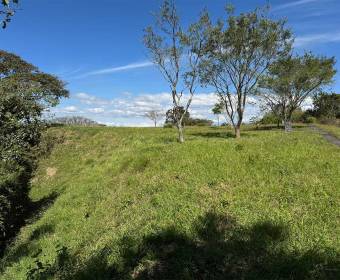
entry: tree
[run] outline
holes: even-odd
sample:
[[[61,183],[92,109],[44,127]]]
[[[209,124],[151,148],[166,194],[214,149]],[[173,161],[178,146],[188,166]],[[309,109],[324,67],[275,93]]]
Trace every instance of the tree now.
[[[312,112],[313,112],[313,115],[319,118],[322,117],[329,119],[331,119],[340,118],[340,94],[334,94],[336,93],[328,94],[323,92],[319,94],[314,96],[313,101],[314,108]]]
[[[184,126],[189,118],[190,118],[190,114],[189,111],[185,111],[184,107],[183,106],[179,106],[168,110],[166,113],[166,115],[165,124],[169,124],[176,125],[176,121],[182,116],[182,125]]]
[[[34,152],[38,145],[40,140],[42,131],[45,127],[42,115],[45,109],[58,104],[60,99],[68,96],[68,92],[65,88],[64,83],[57,78],[39,71],[38,68],[26,62],[16,55],[0,50],[0,210],[0,250],[5,239],[8,239],[23,220],[23,216],[27,210],[28,194],[28,181],[33,168],[32,164],[34,160]]]
[[[301,56],[293,56],[283,57],[279,59],[270,66],[267,75],[261,78],[258,94],[264,105],[273,110],[277,111],[280,117],[284,121],[285,127],[285,131],[288,132],[292,130],[292,116],[294,111],[299,108],[306,98],[315,94],[321,90],[325,86],[331,83],[332,79],[336,72],[334,68],[335,62],[335,58],[317,57],[310,53],[306,53]]]
[[[219,127],[220,125],[220,115],[221,115],[223,111],[223,107],[224,107],[222,103],[216,103],[212,109],[213,114],[217,116],[218,124]]]
[[[183,121],[184,117],[190,106],[199,81],[198,68],[203,52],[203,48],[205,37],[205,30],[209,23],[209,19],[207,14],[202,15],[198,22],[190,25],[186,33],[184,32],[179,19],[176,8],[172,0],[165,0],[158,14],[156,14],[156,22],[155,27],[146,27],[144,37],[144,43],[149,51],[151,60],[159,69],[165,79],[169,84],[171,92],[174,115],[174,123],[178,130],[178,140],[180,143],[184,142]],[[179,110],[180,107],[184,107],[184,111]]]
[[[279,128],[281,120],[278,116],[277,114],[272,111],[269,111],[264,114],[259,122],[262,124],[266,125],[269,124],[277,124],[278,129]]]
[[[154,127],[157,127],[157,122],[162,116],[163,118],[163,114],[160,112],[156,110],[151,110],[147,112],[146,111],[145,117],[146,117],[153,121],[154,123]]]
[[[189,118],[189,119],[185,121],[185,125],[190,126],[212,126],[213,122],[212,120],[199,118]]]
[[[72,116],[70,117],[62,117],[56,118],[51,120],[50,123],[54,124],[69,125],[91,126],[97,126],[102,125],[93,120],[80,116]]]
[[[0,14],[2,26],[2,28],[6,28],[8,23],[11,21],[11,17],[14,15],[15,11],[15,6],[17,6],[19,2],[19,0],[1,0],[2,4],[2,9],[0,9]]]
[[[230,120],[235,130],[236,137],[240,138],[240,130],[247,101],[247,97],[251,94],[255,92],[259,80],[266,71],[271,63],[281,55],[289,52],[292,43],[291,34],[289,30],[285,28],[285,21],[281,20],[276,21],[269,19],[266,9],[258,9],[249,13],[243,13],[237,16],[233,15],[233,8],[227,7],[228,18],[226,24],[220,21],[209,30],[209,34],[208,43],[205,48],[205,56],[201,64],[200,70],[201,78],[203,84],[212,86],[218,94],[220,101],[224,106],[227,116]]]
[[[1,155],[2,160],[8,154],[12,159],[16,158],[21,159],[20,154],[27,148],[37,145],[39,141],[43,123],[41,117],[44,110],[59,103],[60,98],[68,96],[68,92],[64,87],[64,83],[54,76],[40,72],[38,68],[26,62],[19,57],[13,54],[4,51],[0,51],[0,133],[0,144],[6,152]]]

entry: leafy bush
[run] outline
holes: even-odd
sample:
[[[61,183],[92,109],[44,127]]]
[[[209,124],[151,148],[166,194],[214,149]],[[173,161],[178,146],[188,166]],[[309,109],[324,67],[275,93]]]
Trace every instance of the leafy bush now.
[[[281,122],[280,118],[277,117],[274,113],[270,112],[269,112],[265,114],[259,122],[259,123],[264,125],[271,124],[276,124]]]
[[[318,120],[314,117],[310,116],[311,117],[307,117],[305,121],[305,123],[309,123],[310,124],[318,122],[316,121]]]
[[[25,212],[28,207],[28,188],[26,183],[29,177],[29,172],[23,167],[11,165],[10,167],[3,164],[0,167],[0,235],[1,233],[0,242],[0,251],[4,246],[6,240],[14,234],[16,227],[22,225],[23,221],[23,217]]]
[[[211,126],[213,123],[213,121],[206,119],[192,118],[188,118],[185,123],[185,125],[190,126]]]
[[[22,225],[25,216],[29,209],[28,184],[37,154],[37,148],[40,142],[42,133],[47,126],[41,117],[44,110],[59,103],[60,98],[68,96],[68,92],[64,87],[64,83],[55,77],[41,72],[34,66],[26,62],[16,55],[0,50],[0,211],[0,250],[5,244],[7,239],[15,234],[16,230]]]
[[[166,123],[162,126],[165,128],[173,128],[173,124],[171,123]]]

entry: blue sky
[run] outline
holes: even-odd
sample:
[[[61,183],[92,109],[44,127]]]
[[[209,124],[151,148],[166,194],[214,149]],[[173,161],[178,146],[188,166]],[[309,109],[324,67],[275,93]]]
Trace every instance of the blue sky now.
[[[88,117],[99,122],[113,125],[140,126],[153,125],[143,115],[147,110],[154,109],[166,110],[170,105],[169,88],[156,68],[148,62],[146,50],[142,44],[143,28],[153,23],[151,11],[157,11],[161,3],[161,0],[104,0],[100,1],[86,0],[21,0],[21,7],[6,30],[0,30],[1,48],[17,54],[38,67],[43,71],[57,75],[66,82],[71,94],[70,99],[64,100],[51,112],[57,116],[79,115]],[[286,17],[296,37],[296,51],[308,50],[321,55],[340,57],[340,0],[278,0],[272,1],[250,0],[228,1],[235,4],[236,12],[248,11],[268,3],[272,6],[271,14],[273,18]],[[184,25],[196,20],[200,11],[206,7],[214,19],[225,16],[224,7],[227,1],[221,0],[177,0],[178,9]],[[211,90],[201,89],[195,99],[191,112],[193,116],[213,118],[209,111],[215,102],[215,97]],[[330,90],[340,92],[340,76],[338,73]],[[256,113],[256,108],[249,106],[247,110],[246,119]]]

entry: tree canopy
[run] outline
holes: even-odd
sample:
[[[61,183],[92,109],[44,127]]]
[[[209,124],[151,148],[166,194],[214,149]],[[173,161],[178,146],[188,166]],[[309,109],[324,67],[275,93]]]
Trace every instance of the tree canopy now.
[[[291,48],[292,40],[291,32],[285,26],[285,21],[281,20],[276,21],[269,18],[266,9],[256,9],[255,11],[234,16],[232,7],[227,7],[228,16],[226,22],[219,20],[215,26],[211,26],[208,33],[207,45],[205,47],[205,55],[200,68],[201,81],[205,84],[213,87],[217,93],[222,104],[224,104],[225,110],[235,130],[236,137],[240,137],[240,129],[247,101],[247,97],[255,92],[259,80],[267,70],[270,64],[280,56],[289,52]]]
[[[313,104],[314,106],[313,111],[313,115],[316,115],[314,116],[320,118],[322,117],[330,119],[340,118],[340,94],[336,94],[334,93],[328,94],[323,92],[314,96],[313,100]]]
[[[334,67],[335,63],[335,58],[317,57],[310,53],[306,53],[303,55],[291,55],[287,57],[282,57],[270,65],[268,73],[261,79],[259,91],[258,93],[264,104],[273,111],[277,111],[281,119],[284,120],[286,131],[291,131],[291,118],[294,111],[305,101],[307,97],[312,96],[321,91],[323,87],[330,84],[336,72]]]
[[[2,26],[2,28],[6,28],[8,23],[11,21],[11,17],[15,14],[15,9],[18,4],[19,4],[19,0],[1,0],[2,9],[1,7],[0,10],[0,15]]]

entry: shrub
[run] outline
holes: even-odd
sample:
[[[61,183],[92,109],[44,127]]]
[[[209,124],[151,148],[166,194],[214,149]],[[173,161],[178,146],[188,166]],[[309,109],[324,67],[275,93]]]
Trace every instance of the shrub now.
[[[2,164],[0,167],[0,252],[4,247],[7,239],[14,235],[17,228],[23,224],[24,220],[24,215],[28,207],[29,202],[28,195],[28,185],[29,175],[28,168],[21,167],[17,165],[5,166]]]
[[[318,120],[314,117],[310,116],[305,119],[305,123],[309,123],[310,124],[318,122],[316,121]]]
[[[173,128],[173,124],[169,123],[165,123],[163,127],[164,128]]]
[[[35,159],[39,153],[37,147],[40,142],[42,133],[47,126],[41,117],[44,110],[59,103],[60,98],[68,96],[68,92],[64,87],[64,83],[54,76],[39,71],[38,68],[26,62],[16,55],[0,50],[0,247],[4,247],[6,240],[13,236],[22,224],[26,215],[29,211],[28,184],[34,165]],[[47,145],[45,150],[50,150]]]

